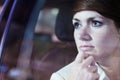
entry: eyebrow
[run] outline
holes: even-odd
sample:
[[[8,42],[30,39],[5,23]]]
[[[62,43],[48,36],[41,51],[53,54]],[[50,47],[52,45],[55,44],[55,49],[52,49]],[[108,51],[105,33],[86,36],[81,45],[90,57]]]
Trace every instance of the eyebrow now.
[[[76,18],[74,18],[72,19],[79,22],[80,20]]]
[[[95,19],[97,17],[92,17],[88,19],[88,21],[91,20]],[[73,20],[80,22],[80,20],[76,18],[73,18]],[[100,17],[98,18],[104,19],[106,18]]]

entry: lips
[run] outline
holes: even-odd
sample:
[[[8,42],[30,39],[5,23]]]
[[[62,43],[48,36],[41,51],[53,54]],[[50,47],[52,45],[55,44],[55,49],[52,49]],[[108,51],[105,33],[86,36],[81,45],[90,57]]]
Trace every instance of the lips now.
[[[94,46],[90,45],[84,45],[80,46],[80,49],[83,51],[90,51],[94,49]]]

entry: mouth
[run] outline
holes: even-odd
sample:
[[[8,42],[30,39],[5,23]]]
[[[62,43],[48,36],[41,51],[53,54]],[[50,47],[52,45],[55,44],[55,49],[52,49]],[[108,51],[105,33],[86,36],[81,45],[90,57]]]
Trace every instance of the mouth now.
[[[95,47],[91,45],[84,45],[80,46],[80,49],[83,51],[90,51],[94,49]]]

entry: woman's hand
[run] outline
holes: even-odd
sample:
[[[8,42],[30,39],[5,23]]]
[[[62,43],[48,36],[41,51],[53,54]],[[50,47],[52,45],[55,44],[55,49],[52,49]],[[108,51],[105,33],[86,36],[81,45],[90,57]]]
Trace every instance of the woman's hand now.
[[[71,72],[69,78],[69,80],[99,80],[99,75],[97,71],[97,65],[96,67],[95,62],[93,56],[88,56],[90,55],[81,52],[81,53],[78,54],[74,62],[73,63],[73,67],[72,65]]]

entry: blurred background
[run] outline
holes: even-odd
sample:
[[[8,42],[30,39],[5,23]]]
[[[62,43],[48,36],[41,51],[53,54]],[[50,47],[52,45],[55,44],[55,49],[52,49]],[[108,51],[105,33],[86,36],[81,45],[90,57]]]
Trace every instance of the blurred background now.
[[[52,73],[55,72],[66,65],[73,61],[77,53],[77,52],[73,37],[73,33],[74,29],[72,25],[72,15],[73,17],[72,8],[72,4],[74,0],[26,0],[0,0],[0,41],[1,39],[0,48],[0,80],[49,80]]]

